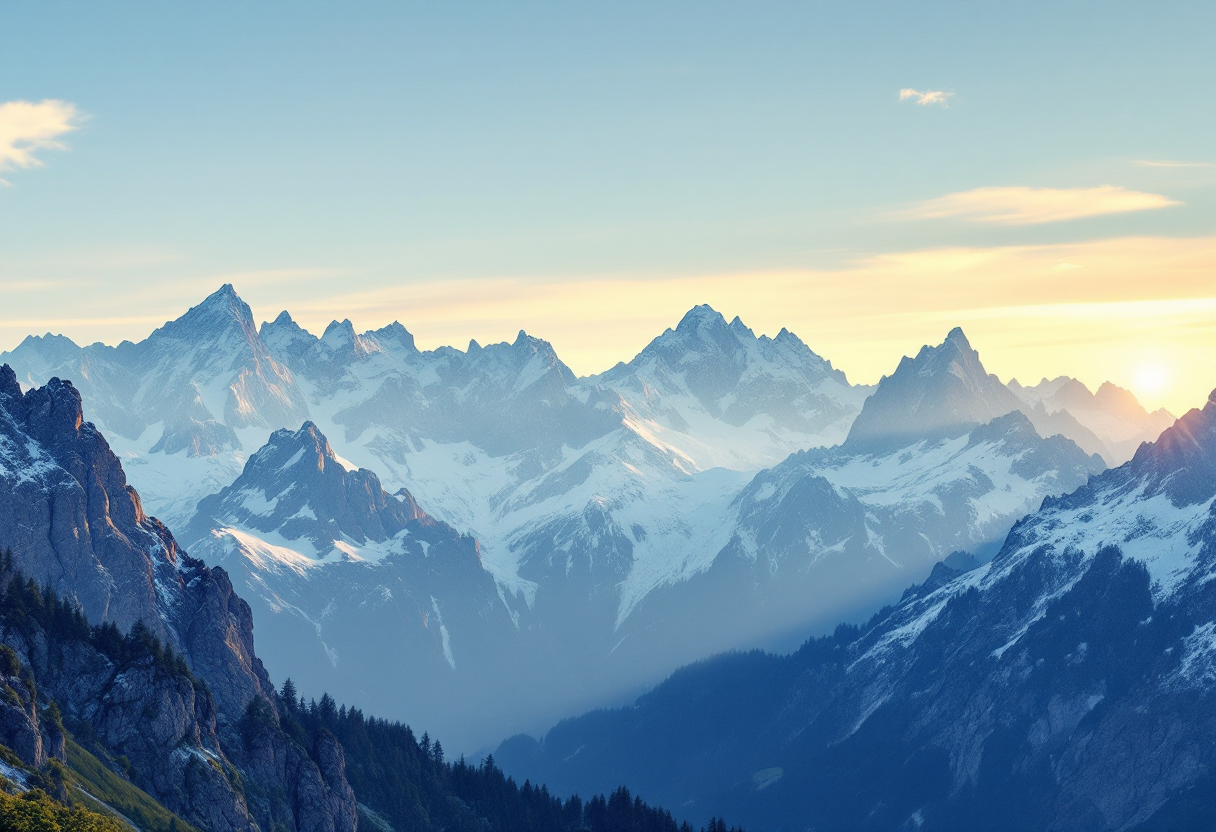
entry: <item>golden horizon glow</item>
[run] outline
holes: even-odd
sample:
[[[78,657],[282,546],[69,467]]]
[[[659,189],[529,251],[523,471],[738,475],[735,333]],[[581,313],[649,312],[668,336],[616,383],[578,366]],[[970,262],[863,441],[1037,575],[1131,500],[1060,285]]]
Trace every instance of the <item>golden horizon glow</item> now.
[[[593,374],[628,360],[696,303],[708,303],[729,319],[737,315],[759,334],[788,328],[857,383],[873,383],[925,344],[938,344],[953,325],[962,325],[991,373],[1029,383],[1060,375],[1077,377],[1093,390],[1106,380],[1133,391],[1147,408],[1165,407],[1177,415],[1203,403],[1216,384],[1216,238],[1169,239],[1143,237],[1069,244],[978,249],[954,248],[906,252],[870,257],[840,269],[640,278],[627,275],[551,281],[511,278],[427,283],[342,295],[297,304],[289,310],[299,323],[319,333],[332,317],[350,317],[361,331],[400,318],[422,347],[511,340],[521,328],[554,344],[559,356],[579,375]],[[1154,390],[1137,381],[1136,369],[1150,364],[1168,369]]]
[[[301,325],[318,335],[332,319],[350,318],[360,332],[400,319],[422,348],[513,340],[520,329],[552,342],[559,356],[579,375],[595,374],[632,357],[697,303],[709,303],[729,320],[737,315],[758,334],[788,328],[857,383],[873,383],[925,344],[938,344],[953,325],[962,326],[990,372],[1028,384],[1061,375],[1076,377],[1093,390],[1106,380],[1133,391],[1147,408],[1165,407],[1176,415],[1203,404],[1216,384],[1216,237],[1182,238],[1130,237],[1079,243],[981,248],[956,247],[898,252],[863,258],[834,269],[775,270],[701,275],[622,275],[438,279],[334,293],[335,284],[359,285],[359,276],[332,269],[281,269],[193,278],[162,286],[137,318],[125,305],[95,305],[94,319],[75,313],[53,320],[0,320],[0,330],[13,345],[30,332],[61,331],[78,341],[138,339],[228,281],[252,305],[257,321],[271,320],[285,307]]]

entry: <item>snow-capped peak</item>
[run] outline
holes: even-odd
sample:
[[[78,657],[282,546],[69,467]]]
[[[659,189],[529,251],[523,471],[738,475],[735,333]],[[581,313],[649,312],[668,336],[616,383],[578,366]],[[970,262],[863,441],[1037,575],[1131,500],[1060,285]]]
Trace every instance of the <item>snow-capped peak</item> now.
[[[297,430],[278,430],[248,461],[240,476],[229,486],[200,502],[197,514],[188,527],[187,538],[192,542],[206,542],[216,528],[236,528],[251,532],[272,532],[285,541],[304,541],[291,547],[307,555],[322,557],[337,543],[359,544],[388,541],[413,520],[426,517],[406,490],[393,497],[385,492],[377,475],[365,469],[352,470],[337,454],[316,424],[308,420]]]
[[[362,337],[374,342],[382,349],[401,349],[410,353],[418,353],[414,337],[401,323],[395,321],[381,329],[365,332]]]
[[[181,317],[162,328],[186,329],[188,328],[225,326],[231,323],[239,327],[246,333],[256,332],[251,309],[237,294],[232,284],[225,284]]]
[[[975,426],[1021,408],[1019,399],[997,377],[986,372],[976,351],[971,346],[961,328],[955,327],[939,346],[924,346],[914,358],[904,357],[893,374],[882,379],[875,393],[866,402],[850,430],[847,443],[854,446],[866,444],[889,446],[908,444],[923,438],[960,435]]]
[[[363,338],[356,333],[352,323],[349,319],[345,319],[340,322],[335,320],[328,325],[320,339],[320,346],[332,355],[341,353],[352,354],[359,359],[380,351],[374,341]]]

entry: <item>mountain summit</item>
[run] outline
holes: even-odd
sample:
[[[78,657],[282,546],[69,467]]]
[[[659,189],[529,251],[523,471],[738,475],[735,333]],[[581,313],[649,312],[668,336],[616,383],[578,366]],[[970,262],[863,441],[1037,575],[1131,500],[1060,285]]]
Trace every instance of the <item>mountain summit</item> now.
[[[612,389],[622,397],[632,420],[646,424],[647,434],[659,436],[677,452],[690,458],[698,469],[720,466],[736,469],[753,469],[775,464],[793,451],[840,442],[871,387],[849,385],[846,376],[785,328],[776,337],[758,336],[737,317],[728,323],[724,316],[708,305],[697,305],[687,312],[676,327],[653,339],[636,357],[586,381]]]
[[[280,430],[272,434],[267,444],[250,457],[240,477],[233,484],[202,501],[185,537],[190,540],[205,540],[213,529],[236,526],[253,531],[274,532],[288,541],[307,540],[302,545],[321,556],[336,546],[353,553],[356,545],[383,543],[407,527],[408,522],[425,517],[407,491],[392,497],[382,489],[379,478],[370,470],[349,470],[314,423],[306,421],[298,431]]]
[[[914,358],[904,357],[893,374],[881,380],[876,391],[866,402],[848,434],[846,445],[891,448],[910,444],[918,439],[934,439],[960,435],[995,418],[1021,409],[1019,399],[994,375],[989,375],[962,330],[956,326],[939,346],[924,346]]]

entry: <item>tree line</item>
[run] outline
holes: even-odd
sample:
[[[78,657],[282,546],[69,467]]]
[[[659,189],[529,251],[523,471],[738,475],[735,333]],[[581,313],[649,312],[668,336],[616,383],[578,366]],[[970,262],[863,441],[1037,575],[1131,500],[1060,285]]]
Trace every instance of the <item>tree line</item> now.
[[[346,752],[346,775],[360,803],[373,808],[399,832],[441,829],[474,832],[698,832],[687,822],[678,823],[668,810],[650,806],[622,785],[609,795],[597,795],[584,802],[577,794],[564,799],[527,780],[521,785],[495,765],[492,754],[477,762],[447,759],[441,743],[424,733],[419,739],[408,725],[364,715],[359,709],[340,706],[328,694],[307,703],[289,678],[278,693],[280,722],[287,734],[309,749],[321,731],[333,733]],[[716,818],[699,832],[743,832]]]

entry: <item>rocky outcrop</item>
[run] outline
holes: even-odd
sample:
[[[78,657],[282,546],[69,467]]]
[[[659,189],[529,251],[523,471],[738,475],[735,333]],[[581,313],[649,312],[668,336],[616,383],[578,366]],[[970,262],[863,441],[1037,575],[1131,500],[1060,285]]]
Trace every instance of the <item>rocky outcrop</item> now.
[[[4,632],[3,638],[29,666],[47,696],[57,701],[65,714],[88,725],[106,749],[131,761],[137,783],[172,810],[204,829],[270,829],[338,831],[354,828],[355,802],[341,764],[341,749],[299,749],[278,727],[272,684],[254,651],[251,612],[222,570],[210,568],[180,551],[170,530],[143,512],[137,493],[128,485],[121,465],[96,427],[84,421],[79,394],[71,383],[54,379],[44,387],[22,393],[11,368],[0,366],[0,544],[12,550],[16,568],[81,609],[90,622],[116,625],[115,633],[140,628],[149,642],[185,659],[181,668],[151,653],[141,658],[110,655],[83,636],[65,639],[31,626]],[[261,766],[241,745],[239,724],[251,707],[263,710],[293,764],[282,768]],[[277,798],[246,803],[242,788]],[[22,742],[19,720],[5,720],[16,726],[13,742]],[[238,773],[235,761],[249,763],[251,770]]]
[[[23,395],[8,365],[0,368],[0,530],[0,540],[20,555],[22,570],[37,581],[78,602],[92,621],[112,621],[126,630],[142,619],[162,639],[170,636],[161,618],[157,581],[172,581],[179,552],[170,534],[145,516],[136,493],[128,486],[122,468],[100,433],[83,419],[80,396],[71,383],[57,380]]]
[[[36,679],[44,698],[55,701],[65,717],[80,725],[115,758],[125,759],[129,778],[175,813],[205,829],[257,830],[258,826],[247,809],[233,766],[226,759],[219,740],[214,701],[204,685],[140,626],[125,640],[114,629],[91,632],[83,618],[65,615],[66,607],[48,613],[38,598],[38,590],[7,586],[22,576],[7,572],[0,576],[6,604],[0,636],[5,649],[29,669],[29,685]],[[33,767],[42,762],[19,752]],[[58,748],[65,744],[59,730]]]
[[[23,762],[34,768],[41,768],[47,761],[47,750],[37,711],[37,696],[32,676],[22,670],[18,656],[8,645],[0,645],[0,725],[0,744],[12,750]],[[62,758],[63,737],[59,732],[57,745],[58,753],[51,755]]]
[[[311,750],[307,750],[285,736],[266,710],[248,715],[242,725],[242,767],[256,783],[283,783],[281,790],[259,789],[253,798],[266,804],[272,816],[292,807],[300,818],[298,832],[353,832],[358,827],[355,796],[346,779],[344,751],[337,740],[327,732],[320,733]]]

